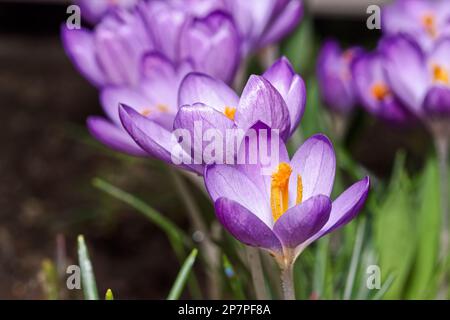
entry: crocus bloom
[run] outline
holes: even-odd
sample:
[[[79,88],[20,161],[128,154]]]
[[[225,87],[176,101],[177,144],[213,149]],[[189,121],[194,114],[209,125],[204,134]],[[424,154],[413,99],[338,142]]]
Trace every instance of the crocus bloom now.
[[[288,60],[283,57],[277,61],[261,76],[251,75],[240,97],[223,82],[206,75],[197,73],[192,73],[186,76],[180,87],[178,103],[181,107],[175,119],[174,129],[187,129],[192,137],[196,135],[196,123],[202,123],[201,131],[205,132],[211,128],[222,130],[222,138],[226,137],[225,129],[241,128],[244,133],[257,122],[261,121],[267,124],[273,129],[279,130],[281,136],[285,141],[295,131],[303,115],[306,101],[306,92],[304,83],[301,77],[296,74]],[[203,147],[195,144],[190,144],[190,148]],[[185,150],[189,152],[196,153],[195,150]]]
[[[381,119],[394,124],[405,124],[412,118],[408,110],[395,95],[386,77],[384,66],[383,57],[379,51],[371,53],[363,54],[355,60],[352,66],[352,73],[354,81],[354,86],[356,91],[363,106],[368,112]]]
[[[280,140],[280,151],[277,161],[272,162],[271,175],[262,175],[260,164],[245,164],[232,166],[224,165],[206,166],[204,178],[208,192],[214,202],[217,217],[224,227],[237,239],[247,245],[263,248],[271,252],[283,268],[288,267],[305,248],[314,241],[351,221],[364,205],[369,189],[369,177],[354,184],[332,202],[330,198],[334,182],[336,162],[334,150],[328,138],[319,134],[307,139],[290,161],[284,142]],[[254,127],[260,130],[268,127],[258,122]],[[280,139],[275,135],[269,135],[268,139]],[[241,146],[241,153],[246,147]]]
[[[425,51],[431,49],[438,38],[443,36],[450,35],[450,7],[447,0],[436,0],[432,1],[426,0],[397,0],[392,4],[384,7],[382,13],[382,30],[387,35],[405,34],[414,37]]]
[[[96,86],[100,87],[114,85],[122,85],[137,86],[139,82],[141,56],[150,51],[156,51],[167,57],[175,64],[188,59],[192,61],[196,70],[210,74],[227,82],[231,82],[240,60],[240,39],[232,18],[226,13],[219,11],[210,12],[201,17],[196,17],[189,13],[181,10],[167,2],[158,0],[139,2],[134,10],[116,10],[107,16],[91,31],[86,29],[72,30],[63,27],[62,32],[63,43],[67,53],[81,73]]]
[[[133,7],[139,0],[75,0],[74,3],[80,7],[82,17],[91,23],[95,24],[100,21],[102,17],[106,15],[116,8],[123,8],[128,9]]]
[[[363,51],[357,47],[342,50],[337,42],[333,40],[326,40],[320,52],[317,65],[317,73],[319,86],[321,97],[325,105],[334,111],[345,114],[353,110],[358,101],[355,91],[352,77],[351,66],[353,62]]]
[[[150,53],[144,57],[141,69],[143,81],[135,88],[113,86],[104,88],[101,92],[101,102],[108,119],[96,116],[88,118],[88,127],[92,135],[100,141],[114,150],[137,156],[155,155],[154,150],[150,152],[142,150],[123,128],[119,115],[119,103],[131,106],[130,111],[140,114],[154,131],[150,138],[157,140],[169,137],[173,126],[173,121],[178,108],[176,90],[184,76],[193,69],[188,61],[176,66],[163,56],[157,53]]]
[[[404,36],[395,36],[384,39],[381,45],[385,60],[387,75],[389,80],[390,86],[394,92],[411,111],[420,118],[427,120],[431,118],[448,118],[450,115],[450,38],[444,38],[438,41],[435,45],[428,53],[424,53],[419,46],[415,42]]]
[[[279,41],[296,27],[302,18],[303,12],[303,8],[302,1],[298,0],[224,0],[226,7],[232,14],[238,26],[243,42],[243,52],[247,53],[274,43]]]

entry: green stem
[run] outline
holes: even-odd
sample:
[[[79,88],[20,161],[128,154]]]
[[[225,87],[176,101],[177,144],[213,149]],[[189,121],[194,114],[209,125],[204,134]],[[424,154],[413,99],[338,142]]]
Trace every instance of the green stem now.
[[[448,137],[444,135],[434,137],[435,141],[438,158],[440,175],[440,184],[442,219],[441,242],[440,255],[441,259],[445,259],[448,255],[449,247],[449,199],[448,201],[449,193],[449,189],[448,182],[449,177],[448,172]]]
[[[290,263],[281,270],[281,277],[282,287],[284,298],[284,300],[295,300],[295,293],[293,277],[293,265],[294,264]]]
[[[199,243],[201,251],[202,251],[206,259],[208,266],[207,274],[208,278],[208,294],[211,299],[219,299],[220,295],[220,274],[219,270],[220,266],[220,253],[219,248],[215,245],[210,236],[210,233],[205,223],[198,207],[188,187],[183,179],[177,171],[169,167],[169,173],[174,182],[174,185],[184,204],[187,210],[188,215],[194,229],[202,234],[203,240]]]

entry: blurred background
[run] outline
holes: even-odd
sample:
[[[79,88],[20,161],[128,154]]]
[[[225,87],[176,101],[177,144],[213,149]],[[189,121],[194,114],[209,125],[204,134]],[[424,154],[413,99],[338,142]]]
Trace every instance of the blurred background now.
[[[68,1],[10,1],[0,0],[0,103],[1,107],[0,210],[0,299],[42,299],[46,297],[42,282],[42,269],[46,260],[76,262],[76,236],[84,233],[90,250],[100,293],[111,287],[119,298],[130,299],[135,298],[160,299],[165,297],[180,267],[163,233],[132,209],[98,190],[91,184],[94,178],[99,177],[141,197],[180,226],[187,228],[187,223],[182,207],[164,170],[158,162],[132,158],[115,153],[102,146],[89,136],[85,126],[86,116],[102,113],[96,90],[76,72],[62,49],[59,33],[61,24],[67,17]],[[307,2],[307,17],[294,34],[282,44],[282,50],[290,51],[288,55],[307,82],[314,73],[316,54],[322,40],[331,35],[346,45],[363,44],[368,48],[374,47],[380,32],[366,29],[367,4],[384,3],[388,1],[364,0],[312,0]],[[432,146],[425,130],[419,126],[401,131],[388,127],[362,112],[358,112],[344,143],[355,159],[380,177],[388,177],[391,171],[397,149],[403,149],[408,151],[407,166],[413,169],[423,167],[424,154],[429,153]],[[81,298],[81,292],[73,292],[73,298]],[[209,206],[208,201],[202,201],[203,206]],[[307,109],[317,107],[308,103]]]

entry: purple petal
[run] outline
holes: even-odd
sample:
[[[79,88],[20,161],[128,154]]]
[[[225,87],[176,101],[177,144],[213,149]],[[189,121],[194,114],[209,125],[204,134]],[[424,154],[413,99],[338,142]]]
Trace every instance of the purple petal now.
[[[274,232],[263,222],[251,212],[238,203],[232,200],[224,198],[219,198],[215,203],[215,208],[217,216],[219,220],[225,228],[228,231],[238,240],[247,245],[263,248],[277,253],[281,252],[281,244]]]
[[[291,134],[295,131],[305,111],[306,99],[306,89],[304,81],[300,76],[296,74],[292,66],[287,58],[282,57],[273,64],[263,75],[278,91],[285,101],[289,111],[291,122]]]
[[[306,200],[315,195],[324,195],[329,197],[333,188],[336,166],[336,162],[335,153],[331,141],[325,136],[321,134],[317,134],[307,139],[301,147],[296,152],[291,161],[292,170],[293,170],[291,177],[296,177],[290,180],[289,190],[293,191],[297,190],[297,181],[296,176],[301,175],[303,186],[303,200]],[[290,197],[294,200],[294,194]]]
[[[114,150],[127,154],[135,156],[145,156],[148,154],[138,146],[128,134],[126,131],[107,120],[100,117],[92,116],[88,118],[87,123],[88,128],[92,136],[105,145]]]
[[[196,103],[201,103],[213,107],[219,112],[223,112],[226,106],[236,108],[239,103],[239,98],[233,90],[220,80],[216,79],[204,74],[198,73],[190,73],[185,77],[180,86],[178,100],[179,106],[188,105],[192,105]]]
[[[192,20],[183,30],[180,37],[180,45],[181,59],[192,59],[197,70],[222,80],[228,83],[232,82],[238,66],[240,58],[240,42],[237,30],[231,17],[221,11],[216,11],[203,18],[197,18]]]
[[[329,233],[343,226],[355,218],[364,205],[367,198],[370,186],[370,180],[368,176],[366,178],[355,183],[340,195],[337,199],[333,201],[329,220],[327,222],[318,233],[307,241],[308,244]]]
[[[61,35],[64,48],[67,54],[80,73],[85,77],[94,85],[98,87],[104,85],[106,81],[103,71],[97,62],[96,58],[94,42],[92,33],[85,29],[73,30],[69,30],[64,24],[61,28]]]
[[[200,164],[204,164],[225,163],[226,152],[227,148],[226,141],[226,131],[234,127],[234,123],[223,114],[208,106],[201,104],[197,104],[190,106],[183,106],[178,112],[175,118],[173,128],[176,130],[183,129],[188,131],[192,141],[183,141],[182,146],[186,152],[194,157],[195,163]]]
[[[303,15],[303,6],[302,1],[292,0],[284,7],[284,10],[278,15],[273,23],[269,27],[264,35],[260,41],[259,46],[263,47],[273,43],[279,42],[282,38],[294,30],[299,23]]]
[[[421,105],[429,85],[428,75],[425,66],[425,58],[423,53],[419,47],[405,37],[401,36],[386,38],[381,44],[381,49],[384,55],[387,75],[390,85],[394,92],[405,104],[409,108],[416,114],[422,114]]]
[[[123,125],[126,130],[138,145],[152,156],[165,162],[172,165],[179,164],[185,168],[200,173],[204,172],[202,166],[196,166],[186,162],[184,157],[177,151],[177,142],[172,133],[164,128],[154,121],[137,113],[134,109],[124,105],[121,105],[119,109],[119,114]]]
[[[282,243],[284,247],[291,248],[295,248],[317,233],[325,224],[329,219],[331,208],[331,201],[328,197],[321,195],[311,197],[311,198],[304,202],[289,209],[278,219],[273,228],[274,231]]]
[[[289,137],[290,129],[290,118],[289,111],[283,98],[270,82],[261,76],[252,75],[244,89],[236,112],[235,121],[239,128],[247,130],[259,121],[263,122],[273,129],[278,129],[280,133],[280,137],[285,140]]]
[[[424,100],[423,108],[428,116],[433,117],[450,117],[450,88],[442,86],[435,86],[430,89],[427,94]]]
[[[272,227],[273,223],[273,219],[269,205],[269,199],[265,197],[260,185],[254,184],[237,166],[225,165],[215,165],[211,166],[207,166],[204,176],[205,178],[205,184],[209,194],[214,201],[222,197],[224,197],[239,203],[254,214],[269,227]]]

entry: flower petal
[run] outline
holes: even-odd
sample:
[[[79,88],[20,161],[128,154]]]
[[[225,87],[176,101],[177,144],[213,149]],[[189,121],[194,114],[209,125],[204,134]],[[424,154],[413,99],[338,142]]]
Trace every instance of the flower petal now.
[[[366,178],[355,183],[345,191],[332,203],[332,207],[329,219],[319,232],[307,241],[308,244],[346,224],[352,220],[357,215],[364,205],[367,198],[370,186],[370,180],[368,176]]]
[[[285,7],[275,20],[270,26],[267,31],[263,36],[259,43],[259,47],[263,47],[268,45],[279,41],[286,35],[292,32],[299,23],[303,15],[303,5],[301,1],[291,0]]]
[[[98,87],[104,85],[106,82],[105,76],[96,59],[95,49],[93,36],[91,32],[85,29],[79,29],[69,30],[64,24],[61,28],[61,35],[64,48],[67,54],[81,74],[89,80],[93,85]]]
[[[219,220],[225,228],[228,231],[237,239],[243,243],[250,246],[260,247],[277,253],[281,252],[281,244],[279,240],[272,230],[255,215],[237,202],[226,198],[219,198],[215,203],[216,214]]]
[[[222,81],[201,73],[189,73],[183,80],[180,86],[178,97],[178,106],[188,105],[192,105],[196,103],[201,103],[213,107],[219,112],[223,112],[226,106],[236,108],[239,102],[239,98],[234,91],[223,82]]]
[[[424,100],[423,108],[426,112],[427,116],[434,117],[446,117],[450,116],[450,88],[442,86],[433,86],[428,92]]]
[[[87,123],[88,128],[92,136],[105,145],[114,150],[127,154],[135,156],[145,156],[148,154],[138,146],[123,128],[120,127],[101,117],[93,116],[88,118]]]
[[[269,205],[269,199],[264,196],[261,186],[257,185],[242,172],[240,171],[238,166],[222,165],[213,165],[206,167],[204,176],[205,184],[209,194],[214,201],[222,197],[224,197],[239,203],[254,214],[270,228],[273,224],[273,220]]]
[[[240,60],[240,42],[238,32],[231,16],[221,11],[214,11],[205,17],[192,19],[183,29],[180,36],[180,51],[181,59],[192,59],[197,70],[229,83],[233,80],[235,74]]]
[[[307,139],[301,147],[297,151],[291,160],[291,164],[293,171],[291,176],[289,189],[293,191],[297,190],[297,181],[296,177],[300,175],[302,179],[303,189],[303,201],[313,196],[321,194],[329,197],[333,188],[336,166],[336,162],[335,153],[331,141],[324,135],[318,134]],[[293,195],[291,200],[296,200]]]
[[[403,36],[393,36],[384,39],[380,46],[384,57],[387,75],[390,85],[394,92],[410,110],[419,115],[424,111],[421,109],[422,103],[429,85],[429,81],[425,66],[426,66],[425,59],[423,52],[414,42]]]
[[[280,137],[285,140],[289,137],[290,129],[290,118],[289,111],[284,100],[280,94],[270,82],[263,77],[252,75],[244,89],[236,112],[235,121],[239,128],[247,130],[259,121],[263,122],[273,129],[278,129],[280,133]]]
[[[325,224],[329,218],[331,209],[331,201],[327,196],[319,195],[311,198],[304,202],[289,209],[278,219],[273,228],[275,233],[285,247],[294,249],[308,239],[316,234]]]
[[[278,91],[285,101],[288,108],[291,121],[291,134],[296,130],[299,123],[300,122],[305,110],[306,100],[306,89],[304,81],[300,76],[296,74],[292,66],[286,57],[282,57],[273,64],[263,75]]]

